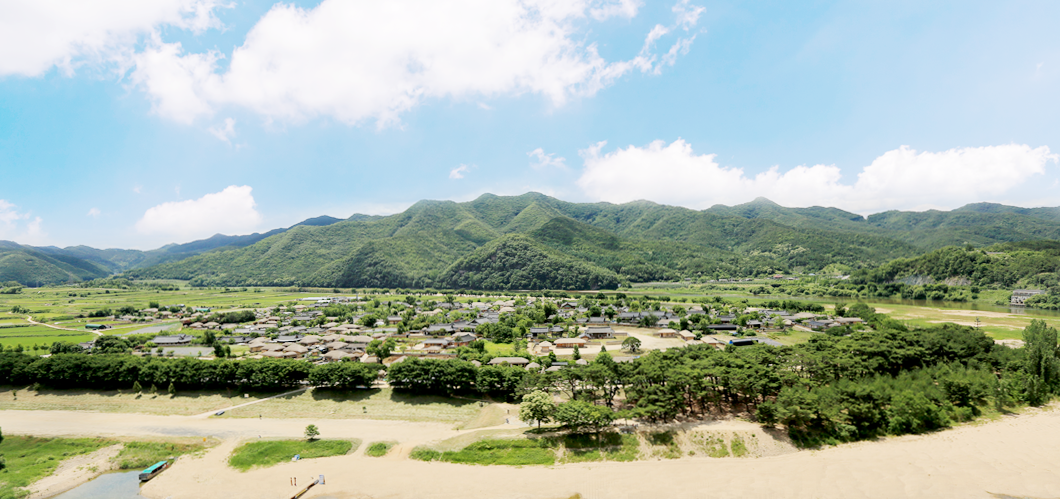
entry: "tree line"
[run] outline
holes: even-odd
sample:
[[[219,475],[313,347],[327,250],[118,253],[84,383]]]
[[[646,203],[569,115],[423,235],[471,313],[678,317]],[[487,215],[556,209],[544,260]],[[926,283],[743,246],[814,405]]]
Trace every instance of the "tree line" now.
[[[369,387],[378,376],[381,365],[345,361],[319,365],[296,359],[208,360],[184,358],[141,357],[121,354],[95,354],[91,355],[63,353],[44,358],[15,352],[0,353],[0,385],[28,385],[35,384],[58,389],[87,389],[106,390],[129,389],[135,385],[163,387],[173,385],[178,390],[207,390],[274,391],[307,385],[341,389],[354,389],[358,387]]]

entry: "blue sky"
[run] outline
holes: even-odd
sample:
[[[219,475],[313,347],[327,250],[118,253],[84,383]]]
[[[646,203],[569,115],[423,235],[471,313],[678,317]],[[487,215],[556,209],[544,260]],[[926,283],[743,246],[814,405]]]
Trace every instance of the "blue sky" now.
[[[287,226],[311,216],[396,213],[419,199],[470,200],[483,193],[516,194],[534,190],[572,201],[624,201],[641,199],[696,208],[744,202],[762,195],[788,206],[828,205],[866,214],[891,209],[951,209],[970,202],[990,201],[1027,206],[1058,206],[1060,35],[1053,25],[1060,12],[1058,2],[683,2],[504,0],[446,2],[329,0],[291,4],[202,0],[113,0],[86,2],[6,2],[0,12],[0,238],[39,245],[151,248],[221,233],[247,233]]]

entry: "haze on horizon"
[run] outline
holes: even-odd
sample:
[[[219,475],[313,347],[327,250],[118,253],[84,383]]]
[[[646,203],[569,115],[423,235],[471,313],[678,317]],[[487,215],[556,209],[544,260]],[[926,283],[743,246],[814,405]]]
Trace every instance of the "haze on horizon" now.
[[[114,0],[107,2],[8,2],[0,7],[0,237],[32,245],[78,245],[147,249],[211,236],[262,232],[320,215],[390,214],[423,199],[471,200],[485,192],[509,196],[535,191],[574,202],[646,200],[696,209],[739,204],[762,196],[788,207],[827,206],[862,214],[891,210],[951,209],[979,201],[1027,207],[1060,206],[1057,133],[1060,35],[1050,27],[1060,10],[1056,3],[898,2],[877,6],[832,3],[815,6],[674,0],[647,3],[634,0],[431,2],[396,0],[386,8],[367,2],[336,0],[252,5],[204,0]]]

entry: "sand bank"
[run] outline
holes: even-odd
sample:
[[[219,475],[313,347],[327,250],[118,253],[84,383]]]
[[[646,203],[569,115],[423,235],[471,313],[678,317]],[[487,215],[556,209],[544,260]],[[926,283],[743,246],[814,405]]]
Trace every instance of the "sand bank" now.
[[[153,498],[286,498],[301,488],[290,486],[290,477],[297,477],[302,487],[313,477],[324,473],[327,484],[313,489],[307,498],[460,498],[562,499],[579,492],[585,499],[682,498],[893,498],[897,497],[952,498],[994,498],[992,492],[1011,496],[1044,498],[1060,496],[1060,411],[1045,411],[975,426],[966,426],[926,436],[908,436],[754,459],[683,458],[678,460],[567,465],[549,467],[468,466],[397,459],[346,456],[304,461],[241,473],[224,466],[229,448],[219,448],[198,459],[186,459],[143,488],[143,495]]]

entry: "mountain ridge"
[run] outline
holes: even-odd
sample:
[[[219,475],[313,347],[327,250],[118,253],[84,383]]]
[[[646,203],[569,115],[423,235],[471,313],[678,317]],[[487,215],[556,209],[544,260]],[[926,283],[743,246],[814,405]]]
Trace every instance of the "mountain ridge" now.
[[[943,247],[1060,239],[1060,208],[1021,208],[989,203],[973,203],[950,211],[904,212],[896,210],[865,216],[830,207],[787,208],[761,197],[747,203],[697,210],[645,201],[622,203],[573,203],[534,192],[514,196],[484,194],[470,201],[421,200],[402,212],[385,216],[354,215],[344,220],[326,216],[309,219],[287,228],[240,236],[215,235],[210,238],[144,252],[116,249],[98,250],[82,246],[63,248],[28,248],[30,264],[20,264],[18,274],[27,279],[52,264],[44,283],[73,282],[99,277],[100,272],[144,279],[162,278],[183,279],[202,285],[299,285],[361,287],[439,287],[478,283],[502,284],[505,280],[543,286],[579,282],[608,287],[616,283],[709,276],[741,276],[801,270],[814,271],[836,262],[857,269],[877,267],[896,258],[912,258]],[[572,280],[542,280],[541,268],[581,276]],[[9,253],[19,250],[0,244],[0,250]]]

